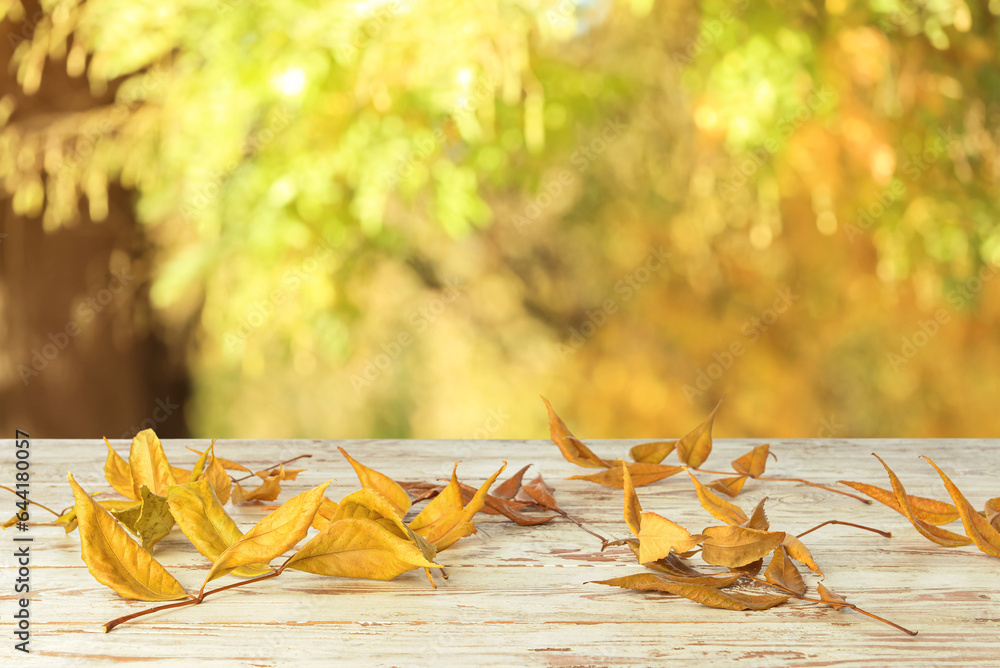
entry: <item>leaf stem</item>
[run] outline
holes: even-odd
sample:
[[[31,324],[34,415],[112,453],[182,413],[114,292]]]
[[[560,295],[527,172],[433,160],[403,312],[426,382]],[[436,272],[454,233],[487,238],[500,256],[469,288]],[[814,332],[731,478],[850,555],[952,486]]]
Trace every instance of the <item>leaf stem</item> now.
[[[312,454],[303,454],[291,459],[281,462],[277,464],[265,467],[263,470],[270,470],[293,462],[299,459],[312,457]],[[256,476],[256,473],[251,473],[241,478],[237,479],[230,476],[231,480],[235,483],[241,482],[248,479]]]
[[[8,491],[31,504],[39,507],[51,513],[57,517],[61,517],[61,513],[56,513],[55,511],[40,503],[33,501],[29,499],[23,499],[15,490],[5,486],[0,485],[0,489]]]
[[[884,618],[864,610],[851,603],[834,603],[820,599],[816,599],[804,596],[797,593],[780,585],[775,584],[744,573],[743,575],[751,580],[782,591],[797,599],[812,603],[827,605],[836,609],[847,608],[854,610],[864,615],[893,627],[912,636],[916,636],[918,632],[910,630],[902,626]]]
[[[893,533],[861,525],[837,520],[828,520],[804,532],[797,535],[798,539],[827,525],[840,525],[849,526],[880,534],[885,537],[891,537]]]
[[[759,477],[756,480],[767,481],[796,482],[829,491],[856,499],[868,505],[872,504],[871,500],[841,490],[798,478],[781,478]]]
[[[602,541],[602,544],[606,544],[611,540],[587,528],[580,522],[561,509],[549,507],[549,510],[553,511],[574,523],[582,530]]]

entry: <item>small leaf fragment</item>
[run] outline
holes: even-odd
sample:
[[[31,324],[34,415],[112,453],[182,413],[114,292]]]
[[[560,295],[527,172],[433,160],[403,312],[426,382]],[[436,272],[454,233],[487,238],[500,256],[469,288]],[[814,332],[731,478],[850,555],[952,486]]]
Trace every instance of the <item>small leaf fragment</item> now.
[[[769,444],[763,444],[752,449],[752,450],[731,462],[733,469],[742,475],[757,478],[765,472],[766,465],[769,452]]]
[[[706,461],[712,450],[712,429],[717,412],[722,405],[721,398],[719,402],[706,419],[676,443],[677,455],[682,463],[694,468],[698,468]]]
[[[749,519],[743,525],[749,528],[764,531],[768,531],[770,524],[764,506],[769,497],[763,497],[754,508]]]
[[[839,610],[843,608],[851,608],[853,606],[847,602],[845,598],[831,591],[821,583],[817,583],[817,590],[820,595],[822,601],[832,606],[835,610]]]
[[[235,505],[239,505],[259,501],[272,501],[277,499],[281,492],[281,488],[280,483],[281,479],[280,475],[265,478],[260,485],[250,491],[246,491],[239,483],[233,483],[233,488],[231,494],[232,501]]]
[[[502,499],[508,500],[513,499],[521,488],[521,483],[526,470],[531,467],[531,464],[526,465],[507,480],[494,488],[492,492],[492,496]]]
[[[135,534],[141,539],[143,547],[146,551],[151,552],[155,544],[168,535],[175,523],[174,518],[171,513],[165,497],[154,494],[143,484],[140,488],[141,501],[139,514],[135,522]]]
[[[166,601],[186,598],[186,593],[178,581],[164,569],[162,565],[132,539],[110,514],[87,494],[74,479],[71,473],[67,476],[74,495],[76,515],[79,523],[82,557],[92,575],[102,584],[109,587],[125,598],[136,600],[157,601]]]
[[[736,497],[741,491],[747,479],[746,475],[741,476],[725,478],[714,481],[707,486],[716,491],[723,493],[730,497]]]
[[[797,568],[788,556],[783,546],[779,545],[774,551],[770,562],[765,572],[766,581],[780,586],[801,596],[806,593],[807,587],[800,573]]]

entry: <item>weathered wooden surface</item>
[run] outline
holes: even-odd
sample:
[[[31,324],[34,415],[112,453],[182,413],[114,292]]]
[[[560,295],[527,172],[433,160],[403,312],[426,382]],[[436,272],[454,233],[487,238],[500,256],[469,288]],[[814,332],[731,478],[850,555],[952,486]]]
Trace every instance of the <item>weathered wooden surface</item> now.
[[[5,531],[0,571],[0,658],[69,666],[141,661],[146,665],[209,663],[262,666],[302,664],[431,666],[435,665],[584,666],[647,665],[674,661],[751,666],[887,665],[996,665],[1000,658],[1000,563],[971,546],[949,550],[926,541],[899,515],[881,505],[868,506],[848,498],[798,484],[750,481],[737,502],[748,510],[765,494],[773,529],[798,533],[826,519],[849,520],[893,531],[891,539],[844,527],[826,527],[804,539],[827,574],[826,585],[860,606],[920,632],[913,638],[858,614],[794,601],[763,613],[714,610],[672,596],[632,592],[586,583],[643,571],[625,547],[601,553],[599,541],[562,519],[537,527],[519,527],[497,516],[478,516],[479,532],[439,555],[452,577],[433,591],[420,570],[388,582],[336,579],[295,572],[214,596],[201,605],[150,615],[104,635],[101,623],[152,604],[126,601],[93,580],[80,558],[78,535],[53,526],[33,527],[32,656],[13,651],[13,532]],[[335,448],[340,444],[361,461],[404,481],[446,477],[457,459],[461,480],[477,485],[507,459],[509,473],[531,462],[530,476],[542,472],[565,510],[607,536],[625,537],[621,492],[565,477],[586,472],[565,462],[548,441],[219,441],[219,455],[260,467],[308,452],[307,472],[285,487],[281,500],[333,477],[327,496],[336,500],[358,487],[355,475]],[[948,499],[938,476],[917,454],[932,456],[978,506],[999,493],[1000,442],[981,440],[798,440],[771,442],[779,461],[769,461],[768,475],[801,477],[828,484],[844,478],[888,486],[884,470],[869,453],[876,451],[897,471],[911,493]],[[33,498],[58,509],[72,500],[64,474],[70,470],[87,490],[103,489],[104,444],[97,441],[34,441],[32,446]],[[661,513],[694,531],[719,523],[700,508],[688,477],[681,475],[638,490],[645,509]],[[188,589],[197,590],[209,566],[177,529],[156,547],[155,555]],[[759,441],[719,440],[705,467],[719,470]],[[183,446],[206,446],[200,441],[168,441],[164,445],[173,464],[190,468],[196,457]],[[624,456],[633,441],[593,441],[593,449],[602,457]],[[13,444],[8,438],[0,450],[0,483],[12,482]],[[228,508],[244,531],[266,513],[259,507]],[[3,518],[12,514],[14,498],[0,497]],[[127,456],[127,442],[115,441],[116,448]]]

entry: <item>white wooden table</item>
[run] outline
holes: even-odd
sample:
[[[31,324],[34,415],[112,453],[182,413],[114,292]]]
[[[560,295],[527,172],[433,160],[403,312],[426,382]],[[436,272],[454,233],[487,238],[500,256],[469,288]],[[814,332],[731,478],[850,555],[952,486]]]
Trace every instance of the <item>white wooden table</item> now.
[[[924,540],[894,511],[798,484],[750,481],[736,502],[748,510],[764,495],[773,529],[798,533],[828,518],[852,521],[893,531],[893,539],[841,526],[825,527],[804,539],[828,577],[824,583],[853,603],[919,632],[914,638],[855,613],[794,601],[762,613],[715,610],[665,594],[633,592],[586,582],[643,572],[626,547],[601,552],[599,541],[561,518],[542,526],[519,527],[497,515],[477,515],[478,533],[438,555],[451,577],[434,591],[420,569],[390,582],[336,579],[295,572],[213,596],[202,604],[145,616],[105,635],[101,623],[153,604],[125,601],[93,579],[80,558],[79,537],[54,526],[33,527],[31,656],[13,650],[14,577],[13,529],[0,535],[4,544],[0,561],[0,655],[3,665],[109,665],[141,660],[146,665],[194,665],[194,661],[227,665],[528,665],[583,666],[732,663],[742,666],[886,665],[1000,665],[1000,563],[971,546],[949,550]],[[336,500],[358,488],[356,476],[335,448],[340,444],[359,460],[402,481],[444,478],[458,459],[460,480],[477,486],[506,459],[508,475],[529,462],[546,478],[562,508],[607,536],[626,537],[620,491],[565,477],[588,472],[566,463],[550,441],[218,441],[217,454],[257,467],[312,452],[298,481],[285,484],[281,500],[333,477],[327,496]],[[770,443],[779,460],[769,462],[767,475],[801,477],[830,485],[843,478],[889,487],[883,468],[869,453],[876,451],[896,470],[911,494],[949,499],[935,472],[917,454],[930,455],[978,507],[1000,492],[1000,440],[785,440]],[[67,470],[88,490],[104,489],[102,441],[38,441],[32,444],[32,498],[57,509],[71,504]],[[694,531],[720,523],[700,508],[690,482],[684,474],[638,489],[644,509],[655,511]],[[155,555],[191,591],[196,591],[209,566],[177,529],[156,548]],[[705,469],[728,470],[728,462],[761,441],[718,440]],[[168,441],[163,444],[173,464],[190,468],[196,458],[184,446],[204,447],[203,441]],[[599,457],[624,457],[633,441],[589,441]],[[266,513],[258,506],[228,507],[244,531]],[[11,484],[14,446],[7,438],[0,453],[0,484]],[[14,497],[0,497],[3,518],[12,514]],[[816,577],[802,569],[813,596]],[[127,453],[126,442],[113,441],[118,452]]]

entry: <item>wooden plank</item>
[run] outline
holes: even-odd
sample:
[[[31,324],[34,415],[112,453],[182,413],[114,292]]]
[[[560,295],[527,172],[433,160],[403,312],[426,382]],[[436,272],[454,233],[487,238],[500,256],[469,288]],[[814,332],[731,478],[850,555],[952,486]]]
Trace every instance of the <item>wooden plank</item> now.
[[[518,527],[497,516],[478,515],[479,532],[439,555],[452,577],[433,591],[421,571],[408,573],[391,582],[335,579],[294,572],[210,598],[204,604],[152,615],[103,635],[101,623],[151,604],[125,601],[93,579],[80,558],[78,536],[50,526],[33,527],[32,659],[59,664],[109,665],[123,661],[170,665],[197,660],[226,664],[271,665],[335,663],[339,665],[647,665],[670,660],[729,663],[746,666],[862,664],[995,665],[1000,649],[1000,609],[994,589],[1000,563],[971,547],[948,549],[926,542],[894,511],[799,484],[750,481],[737,502],[748,510],[764,495],[773,529],[798,533],[828,518],[852,521],[893,531],[891,540],[846,527],[826,527],[804,539],[827,574],[825,584],[853,602],[921,633],[915,639],[855,613],[795,602],[762,613],[712,610],[671,596],[624,591],[587,582],[642,572],[626,548],[612,548],[602,554],[598,540],[562,519],[538,527]],[[588,472],[566,463],[548,441],[265,441],[218,441],[218,454],[258,468],[308,452],[299,480],[285,484],[281,500],[333,477],[328,496],[336,500],[357,488],[357,479],[335,447],[341,445],[365,463],[405,481],[446,478],[460,459],[459,478],[476,485],[507,460],[509,473],[533,462],[529,475],[543,473],[564,510],[608,537],[626,537],[620,491],[565,477]],[[998,441],[972,440],[791,440],[771,443],[779,461],[769,461],[768,476],[805,478],[828,485],[843,477],[888,487],[883,468],[869,453],[876,451],[897,471],[911,493],[948,499],[938,476],[917,454],[932,456],[978,506],[999,492],[993,483],[1000,460]],[[65,475],[68,470],[91,492],[102,488],[105,449],[101,441],[38,441],[32,443],[33,498],[57,509],[72,503]],[[681,475],[638,490],[643,506],[694,530],[719,523],[699,507],[689,479]],[[197,589],[209,566],[176,531],[157,546],[155,555],[190,589]],[[0,557],[0,597],[5,634],[0,656],[19,658],[8,635],[15,564],[9,548]],[[706,468],[720,470],[759,441],[719,440]],[[204,441],[169,441],[164,444],[173,464],[190,467],[196,457],[183,446],[206,447]],[[593,448],[602,458],[624,456],[635,441],[593,441]],[[266,513],[260,506],[227,507],[244,530]],[[0,447],[0,482],[12,480],[13,443],[6,439]],[[128,443],[115,441],[116,448],[125,455]]]

